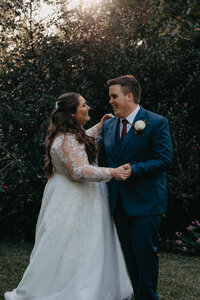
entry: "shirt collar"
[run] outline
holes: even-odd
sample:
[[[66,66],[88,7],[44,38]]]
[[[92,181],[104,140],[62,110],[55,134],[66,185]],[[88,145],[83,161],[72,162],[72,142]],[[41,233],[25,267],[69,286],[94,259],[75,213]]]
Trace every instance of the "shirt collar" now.
[[[140,105],[136,105],[138,106],[126,117],[126,119],[131,125],[133,123],[135,118],[137,114],[140,109]],[[120,118],[121,123],[123,119]]]

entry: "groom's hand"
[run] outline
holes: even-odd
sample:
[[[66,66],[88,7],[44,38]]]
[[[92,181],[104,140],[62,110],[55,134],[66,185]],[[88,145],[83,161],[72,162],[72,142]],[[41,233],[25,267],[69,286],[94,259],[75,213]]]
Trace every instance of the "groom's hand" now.
[[[128,164],[124,164],[123,167],[125,170],[129,170],[131,174],[131,168],[130,163],[126,163]]]
[[[127,179],[131,176],[131,169],[130,164],[124,164],[126,165],[121,166],[117,168],[116,167],[116,172],[115,179],[118,180],[123,180],[123,181]]]
[[[124,164],[123,167],[126,172],[127,172],[127,176],[128,176],[126,179],[130,177],[131,175],[132,170],[131,169],[130,163],[126,163],[128,164]]]

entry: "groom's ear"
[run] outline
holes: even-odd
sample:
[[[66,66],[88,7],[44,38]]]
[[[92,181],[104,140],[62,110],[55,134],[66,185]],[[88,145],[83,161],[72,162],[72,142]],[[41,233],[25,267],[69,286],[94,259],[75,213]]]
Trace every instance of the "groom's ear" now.
[[[134,101],[134,97],[132,92],[130,92],[126,95],[128,96],[128,100],[135,102]]]

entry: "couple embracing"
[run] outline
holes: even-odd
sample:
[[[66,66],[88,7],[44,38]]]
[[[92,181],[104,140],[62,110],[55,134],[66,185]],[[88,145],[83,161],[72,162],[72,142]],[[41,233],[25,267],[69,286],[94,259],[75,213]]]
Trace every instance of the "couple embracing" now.
[[[90,119],[88,113],[89,109],[84,98],[76,93],[66,93],[60,96],[52,113],[47,135],[45,169],[48,179],[44,192],[41,208],[37,223],[35,243],[31,255],[29,264],[18,287],[11,292],[5,292],[5,300],[121,300],[132,299],[133,293],[136,300],[158,300],[157,289],[158,274],[157,239],[162,217],[167,205],[167,184],[166,171],[171,164],[172,158],[172,146],[169,128],[167,120],[161,116],[146,110],[139,105],[140,101],[141,89],[137,80],[132,75],[126,75],[108,81],[110,103],[113,108],[115,117],[109,114],[105,115],[98,124],[85,131],[82,126]],[[98,155],[99,166],[96,164]]]

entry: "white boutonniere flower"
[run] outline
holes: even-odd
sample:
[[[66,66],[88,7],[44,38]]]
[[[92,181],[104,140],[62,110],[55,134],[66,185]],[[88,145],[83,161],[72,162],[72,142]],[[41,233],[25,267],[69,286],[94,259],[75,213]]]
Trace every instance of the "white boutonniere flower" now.
[[[138,120],[134,125],[134,130],[136,134],[144,130],[146,126],[147,122],[146,120],[144,121],[142,120]]]

